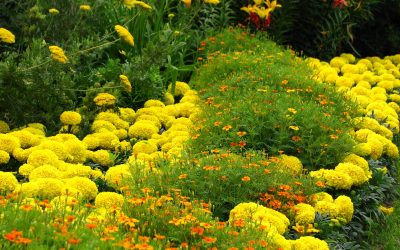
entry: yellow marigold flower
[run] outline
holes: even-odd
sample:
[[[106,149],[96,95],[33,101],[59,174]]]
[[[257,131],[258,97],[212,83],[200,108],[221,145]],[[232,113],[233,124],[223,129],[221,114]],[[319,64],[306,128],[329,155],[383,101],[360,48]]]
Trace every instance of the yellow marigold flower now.
[[[301,225],[305,225],[314,223],[315,217],[315,210],[311,205],[303,203],[300,203],[294,206],[295,214],[295,222],[301,224]]]
[[[151,138],[153,134],[157,134],[159,130],[158,127],[151,121],[144,120],[136,122],[131,126],[130,127],[128,131],[128,134],[130,138],[138,138],[149,139]]]
[[[0,41],[7,43],[15,43],[15,37],[13,33],[8,30],[4,28],[0,28]]]
[[[16,189],[18,185],[18,181],[15,176],[11,173],[10,172],[6,172],[0,171],[0,194],[8,193],[12,192]]]
[[[98,106],[111,106],[115,104],[116,102],[116,97],[108,93],[99,93],[94,99],[95,104]]]
[[[173,86],[171,82],[168,87],[168,92],[173,94],[175,96],[183,96],[186,92],[190,90],[190,86],[187,83],[179,81],[176,81],[175,84],[175,88],[174,93],[172,93],[173,89]]]
[[[62,144],[64,144],[67,151],[71,157],[68,161],[74,163],[84,163],[86,160],[86,156],[87,158],[86,152],[87,146],[83,142],[78,139],[71,139],[66,141]]]
[[[50,8],[48,11],[49,13],[54,15],[59,14],[59,10],[58,10],[54,8]]]
[[[368,181],[368,177],[366,175],[363,169],[357,165],[348,162],[346,163],[340,163],[335,167],[335,171],[341,172],[347,174],[351,177],[354,186],[355,185],[361,185]]]
[[[94,152],[92,156],[91,154],[91,158],[93,161],[94,162],[102,166],[111,166],[113,163],[112,159],[110,157],[110,153],[106,150],[98,150]]]
[[[48,149],[39,149],[34,151],[28,156],[27,163],[29,164],[37,167],[40,166],[47,164],[51,165],[55,165],[57,164],[59,160],[57,155],[52,151]]]
[[[143,153],[150,154],[157,151],[158,149],[157,145],[154,143],[144,140],[145,141],[140,141],[135,144],[132,148],[132,155],[136,155],[140,153]]]
[[[68,125],[76,125],[80,124],[82,119],[81,115],[77,112],[71,111],[64,111],[60,116],[60,120],[63,124]]]
[[[62,188],[63,188],[65,184],[61,180],[52,178],[40,178],[26,184],[34,183],[34,188],[35,186],[38,188],[37,193],[41,198],[44,198],[51,199],[57,196],[61,195]],[[30,185],[29,189],[33,187],[31,186]]]
[[[120,194],[119,194],[112,192],[101,192],[96,196],[95,201],[95,206],[99,208],[107,208],[105,209],[113,208],[114,206],[118,207],[122,207],[122,206],[124,203],[124,197]]]
[[[132,178],[131,172],[129,171],[129,167],[126,165],[118,165],[120,166],[111,167],[108,169],[104,177],[108,185],[114,188],[119,188],[125,185],[124,179],[125,180]]]
[[[278,164],[279,168],[284,169],[282,170],[288,171],[293,174],[301,174],[303,170],[303,166],[301,161],[296,157],[294,156],[289,156],[284,154],[280,156],[281,160]]]
[[[132,46],[134,46],[134,39],[132,35],[127,29],[120,25],[115,25],[115,30],[118,34],[122,40],[123,40],[127,43]]]
[[[164,106],[165,108],[165,104],[159,100],[151,99],[147,100],[144,104],[144,108],[159,107],[163,108]]]
[[[87,11],[91,10],[91,6],[89,5],[80,5],[79,9],[80,7],[80,10]]]
[[[97,187],[95,183],[89,179],[85,177],[72,177],[74,178],[67,179],[65,182],[65,187],[75,189],[79,192],[79,196],[86,200],[91,200],[95,198],[98,192],[98,191]]]
[[[319,214],[327,215],[331,218],[336,218],[338,215],[338,209],[336,205],[334,203],[325,201],[320,201],[316,203],[315,208],[316,212],[321,213]]]
[[[9,125],[5,122],[1,120],[0,121],[0,133],[7,133],[11,130],[10,129]]]
[[[36,179],[43,178],[50,178],[61,179],[62,175],[62,172],[55,167],[51,165],[46,164],[33,169],[29,175],[29,180],[32,181]]]
[[[348,224],[350,222],[353,216],[354,210],[354,206],[351,200],[348,196],[342,195],[335,199],[334,203],[336,206],[338,210],[338,217],[344,218]]]
[[[7,164],[9,162],[10,158],[9,152],[8,154],[6,151],[0,150],[0,165],[3,164]]]
[[[304,236],[292,242],[292,249],[301,250],[315,249],[322,250],[329,250],[329,246],[327,242],[311,236]]]
[[[131,108],[119,108],[120,117],[125,121],[130,122],[128,123],[133,123],[135,121],[136,115],[135,111]]]
[[[171,105],[175,103],[174,97],[171,93],[167,92],[164,94],[164,98],[163,100],[166,106],[167,105]]]
[[[124,75],[120,75],[119,77],[122,84],[124,88],[127,92],[131,92],[132,90],[132,86],[130,81],[129,81],[128,77]]]
[[[50,49],[52,59],[53,59],[57,61],[65,64],[66,62],[67,64],[68,59],[64,53],[63,49],[57,46],[49,46],[49,51]]]
[[[14,149],[22,147],[21,146],[19,139],[15,137],[8,134],[0,134],[0,150],[2,150],[8,153],[12,153]]]
[[[216,5],[220,3],[220,1],[218,0],[204,0],[204,4],[205,3]]]

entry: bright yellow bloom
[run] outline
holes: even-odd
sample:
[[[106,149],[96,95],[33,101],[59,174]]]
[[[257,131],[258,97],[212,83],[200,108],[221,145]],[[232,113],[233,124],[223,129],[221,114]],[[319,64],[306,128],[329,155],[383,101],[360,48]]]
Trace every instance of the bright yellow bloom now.
[[[15,43],[15,37],[13,33],[8,30],[4,28],[0,28],[0,41],[7,43]]]
[[[188,9],[189,8],[191,7],[191,2],[193,1],[189,0],[182,0],[182,1]]]
[[[133,0],[124,0],[124,5],[128,7],[130,10],[133,7],[138,6],[142,7],[142,8],[151,10],[152,8],[151,6],[141,1]]]
[[[49,46],[49,51],[50,49],[52,59],[56,60],[57,61],[65,64],[66,62],[67,64],[68,59],[65,55],[63,49],[57,46]]]
[[[220,3],[220,1],[218,0],[204,0],[204,4],[205,3],[216,5]]]
[[[80,5],[80,10],[87,11],[91,10],[91,6],[89,5]]]
[[[59,14],[59,10],[55,9],[56,8],[52,8],[48,10],[49,13],[55,15]]]
[[[134,39],[130,32],[127,29],[120,25],[115,25],[115,31],[117,32],[121,39],[128,43],[129,45],[134,46]]]
[[[127,76],[123,75],[120,75],[119,77],[122,84],[124,88],[127,92],[131,92],[132,91],[132,87],[130,82]]]
[[[110,94],[106,93],[100,93],[94,98],[94,102],[95,102],[97,106],[110,106],[114,105],[116,101],[116,97]]]

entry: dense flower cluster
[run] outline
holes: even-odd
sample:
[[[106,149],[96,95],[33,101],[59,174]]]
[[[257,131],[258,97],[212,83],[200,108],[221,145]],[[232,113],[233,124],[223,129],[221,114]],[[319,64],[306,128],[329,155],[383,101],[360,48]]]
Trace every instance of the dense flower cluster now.
[[[15,43],[15,37],[13,33],[8,30],[4,28],[0,28],[0,41],[4,42],[5,43]]]
[[[66,62],[67,64],[68,59],[64,53],[63,49],[57,46],[49,46],[49,49],[51,53],[51,58],[54,60],[65,64]]]
[[[127,29],[120,25],[116,25],[115,27],[115,31],[117,32],[121,39],[127,43],[132,46],[134,46],[134,39],[130,32]]]

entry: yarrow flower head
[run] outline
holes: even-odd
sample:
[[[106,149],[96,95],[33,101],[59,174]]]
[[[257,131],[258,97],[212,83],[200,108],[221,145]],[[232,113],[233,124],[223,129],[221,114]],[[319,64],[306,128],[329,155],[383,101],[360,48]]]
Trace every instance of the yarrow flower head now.
[[[132,87],[130,82],[127,76],[123,75],[120,75],[119,77],[122,84],[124,88],[127,92],[131,92],[132,91]]]
[[[47,11],[51,14],[54,15],[55,15],[59,14],[59,10],[55,9],[56,8],[52,8]]]
[[[80,5],[79,9],[80,7],[80,10],[87,11],[91,10],[91,6],[89,5]]]
[[[8,30],[4,28],[0,28],[0,41],[7,43],[15,43],[15,37],[13,33]]]
[[[57,61],[65,64],[66,62],[67,64],[68,59],[64,53],[63,49],[57,46],[49,46],[49,51],[50,49],[52,59],[53,59]]]
[[[115,30],[118,34],[122,40],[123,40],[127,43],[132,46],[134,46],[134,39],[132,35],[127,29],[120,25],[115,25]]]
[[[216,5],[220,3],[220,1],[218,0],[204,0],[204,4],[205,3]]]
[[[99,93],[94,99],[95,104],[98,106],[111,106],[115,104],[116,102],[116,97],[108,93]]]
[[[129,9],[133,8],[131,7],[139,6],[145,9],[151,10],[152,8],[152,7],[144,2],[135,0],[124,0],[124,5]]]

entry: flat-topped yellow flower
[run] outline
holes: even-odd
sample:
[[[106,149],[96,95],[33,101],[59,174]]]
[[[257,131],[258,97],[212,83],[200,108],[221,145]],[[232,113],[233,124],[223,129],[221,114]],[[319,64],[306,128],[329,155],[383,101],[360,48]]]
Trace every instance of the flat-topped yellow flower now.
[[[0,28],[0,41],[7,43],[15,43],[15,37],[13,33],[8,30],[4,28]]]
[[[52,59],[53,59],[57,61],[65,64],[66,62],[67,64],[68,59],[64,53],[63,49],[57,46],[49,46],[49,51],[50,49]]]
[[[128,43],[129,45],[134,46],[134,39],[130,32],[127,29],[120,25],[115,25],[115,31],[117,32],[121,39]]]
[[[130,82],[127,76],[123,75],[120,75],[119,77],[122,84],[124,88],[127,92],[131,92],[132,91],[132,87]]]
[[[142,1],[132,0],[124,0],[124,5],[128,7],[130,10],[133,7],[137,6],[141,7],[145,9],[151,10],[152,8],[151,6]]]
[[[55,15],[59,14],[59,10],[55,9],[56,8],[52,8],[47,11],[51,14],[54,15]]]
[[[108,93],[100,93],[94,98],[94,102],[95,102],[97,106],[110,106],[114,105],[116,101],[116,97]]]
[[[204,0],[204,4],[205,3],[216,5],[220,3],[220,1],[218,0]]]
[[[87,11],[91,10],[91,6],[89,5],[80,5],[80,10]]]

